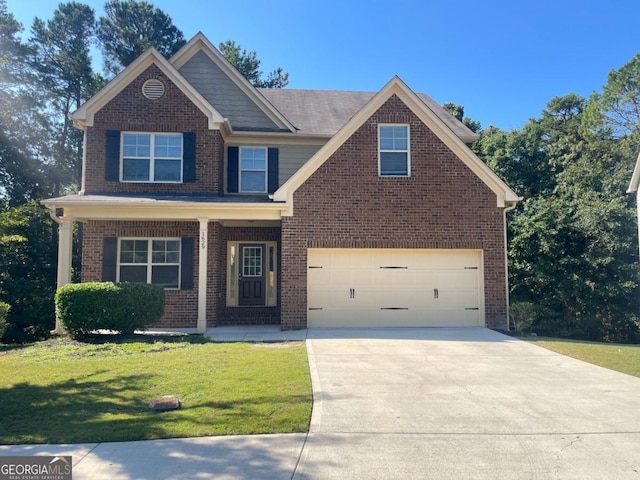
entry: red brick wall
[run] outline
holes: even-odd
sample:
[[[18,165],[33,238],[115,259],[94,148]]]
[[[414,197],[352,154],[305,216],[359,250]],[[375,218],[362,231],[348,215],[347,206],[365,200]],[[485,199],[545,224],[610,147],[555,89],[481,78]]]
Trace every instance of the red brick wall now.
[[[198,312],[198,244],[199,224],[195,222],[157,222],[135,221],[128,222],[118,221],[88,221],[84,223],[83,236],[82,282],[102,281],[103,237],[110,237],[190,237],[194,238],[194,288],[189,290],[165,290],[165,312],[159,323],[152,326],[154,328],[196,328]]]
[[[83,227],[83,241],[82,282],[102,281],[103,237],[189,237],[194,238],[194,288],[190,290],[166,290],[165,313],[161,320],[154,328],[197,328],[198,300],[199,222],[121,221],[86,221]],[[208,230],[207,326],[236,325],[280,324],[280,307],[226,307],[227,259],[227,241],[280,241],[280,228],[223,228],[218,222],[209,222]]]
[[[485,317],[487,327],[506,328],[506,308],[503,210],[496,207],[496,195],[432,132],[394,95],[293,194],[294,216],[282,219],[281,324],[284,329],[306,328],[307,307],[306,248],[421,248],[482,249],[484,253]],[[402,123],[410,125],[411,178],[380,178],[378,174],[377,130],[378,123]]]
[[[85,193],[171,193],[194,194],[217,194],[223,192],[223,140],[219,131],[208,130],[208,118],[153,64],[95,114],[93,127],[87,127],[86,134]],[[196,182],[179,184],[163,183],[125,183],[105,181],[106,130],[178,133],[192,131],[196,133]],[[141,88],[144,82],[151,78],[159,78],[165,84],[165,93],[159,100],[149,100],[142,95]]]

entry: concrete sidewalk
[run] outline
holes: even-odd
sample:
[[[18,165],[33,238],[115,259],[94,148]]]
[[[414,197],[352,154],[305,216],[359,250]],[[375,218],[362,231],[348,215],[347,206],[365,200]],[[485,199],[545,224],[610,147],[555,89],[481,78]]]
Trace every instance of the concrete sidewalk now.
[[[183,479],[214,479],[218,480],[261,479],[290,480],[293,476],[306,435],[302,434],[266,435],[192,438],[131,442],[67,445],[44,445],[0,446],[0,455],[71,455],[73,459],[73,480]]]

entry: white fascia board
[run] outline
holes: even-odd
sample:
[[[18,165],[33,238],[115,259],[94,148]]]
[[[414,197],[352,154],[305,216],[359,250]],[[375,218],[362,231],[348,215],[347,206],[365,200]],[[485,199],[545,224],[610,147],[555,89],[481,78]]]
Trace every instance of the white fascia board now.
[[[640,154],[639,154],[635,165],[629,186],[626,193],[634,193],[638,191],[640,182]]]
[[[130,203],[119,202],[113,203],[103,202],[81,202],[69,203],[62,201],[54,203],[44,201],[45,206],[52,208],[64,208],[64,215],[81,220],[155,220],[196,221],[202,218],[213,220],[280,220],[282,216],[282,211],[288,207],[282,204],[261,204],[249,203],[227,204],[217,204],[197,202],[182,202]]]
[[[94,115],[151,65],[155,64],[202,112],[208,119],[209,129],[218,129],[226,121],[221,114],[199,93],[187,81],[155,48],[151,47],[129,65],[96,94],[70,115],[76,126],[93,126]]]
[[[398,96],[457,156],[496,194],[498,207],[503,208],[509,202],[516,202],[522,200],[495,173],[478,158],[456,134],[396,75],[357,113],[329,141],[286,182],[273,194],[273,200],[291,203],[293,193],[352,135],[394,94]]]
[[[273,121],[281,128],[285,128],[293,132],[297,131],[296,127],[288,121],[284,115],[273,106],[219,51],[207,38],[203,33],[199,32],[175,54],[169,60],[174,67],[178,70],[199,51],[203,51],[259,108]]]

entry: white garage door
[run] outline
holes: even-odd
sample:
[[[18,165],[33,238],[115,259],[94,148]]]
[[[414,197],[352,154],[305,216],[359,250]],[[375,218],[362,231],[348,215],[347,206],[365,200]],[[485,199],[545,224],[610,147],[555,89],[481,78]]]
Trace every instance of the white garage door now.
[[[483,326],[482,252],[474,250],[373,249],[308,249],[308,327],[390,327],[443,326]]]

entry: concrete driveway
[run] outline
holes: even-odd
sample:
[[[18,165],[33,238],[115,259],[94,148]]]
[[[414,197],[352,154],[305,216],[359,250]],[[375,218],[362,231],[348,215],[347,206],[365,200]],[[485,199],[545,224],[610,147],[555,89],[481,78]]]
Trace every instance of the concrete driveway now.
[[[315,399],[311,428],[293,478],[336,479],[411,479],[415,478],[454,479],[640,479],[640,379],[581,362],[486,329],[425,329],[309,330],[307,341]]]

